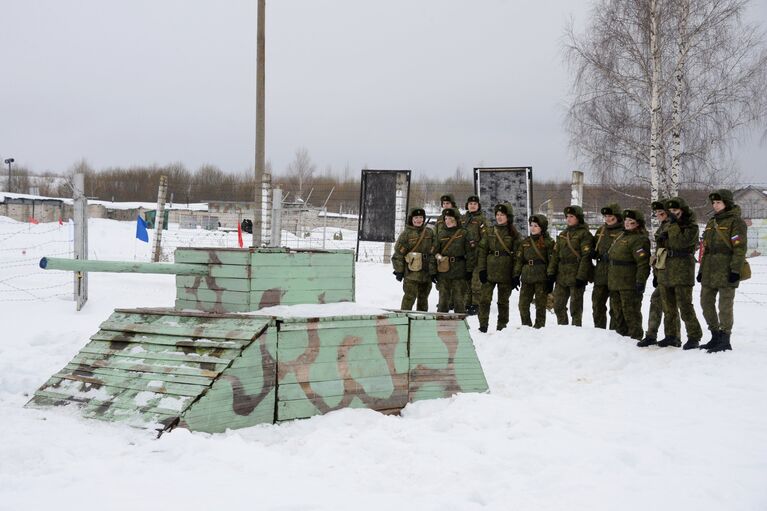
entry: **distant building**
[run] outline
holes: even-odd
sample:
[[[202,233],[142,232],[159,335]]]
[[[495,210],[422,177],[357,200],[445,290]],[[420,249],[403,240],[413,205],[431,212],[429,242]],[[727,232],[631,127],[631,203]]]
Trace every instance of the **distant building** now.
[[[748,226],[748,241],[749,255],[758,255],[767,254],[767,190],[752,186],[748,186],[734,192],[734,202],[740,206],[743,218]]]

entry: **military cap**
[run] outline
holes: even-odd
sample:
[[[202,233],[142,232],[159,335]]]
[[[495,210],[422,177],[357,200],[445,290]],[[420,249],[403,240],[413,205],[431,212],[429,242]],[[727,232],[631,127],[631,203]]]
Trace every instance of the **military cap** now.
[[[467,199],[466,201],[465,208],[468,209],[468,204],[471,202],[476,202],[481,208],[481,203],[479,197],[476,195],[470,195]]]
[[[548,220],[546,216],[542,214],[537,214],[530,216],[528,223],[530,224],[535,223],[540,227],[542,231],[546,231],[548,227]]]
[[[459,215],[455,208],[446,208],[442,210],[442,215],[445,217],[449,216],[455,218],[459,218]]]
[[[636,221],[643,226],[644,224],[644,215],[639,210],[629,209],[625,209],[623,212],[623,217],[632,219]]]
[[[494,208],[494,214],[500,212],[508,216],[512,216],[513,212],[513,209],[510,203],[503,203],[501,204],[497,204]]]
[[[601,208],[600,213],[603,215],[613,215],[621,219],[622,217],[622,209],[617,203],[613,203]]]
[[[665,210],[666,206],[663,200],[659,199],[660,200],[654,201],[651,204],[651,209],[654,211],[661,210]]]
[[[571,205],[564,208],[564,214],[567,215],[569,214],[577,217],[580,223],[584,223],[584,219],[583,210],[580,206],[575,205]]]
[[[719,189],[709,194],[709,200],[712,202],[716,200],[723,201],[727,208],[732,208],[734,205],[734,200],[732,191],[727,189]]]

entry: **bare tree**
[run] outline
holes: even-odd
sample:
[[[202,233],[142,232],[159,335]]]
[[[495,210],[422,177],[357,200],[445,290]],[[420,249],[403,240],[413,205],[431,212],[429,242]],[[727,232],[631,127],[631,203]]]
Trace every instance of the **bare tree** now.
[[[299,197],[303,197],[303,193],[306,186],[312,179],[316,170],[316,166],[312,161],[307,147],[301,147],[296,150],[293,161],[288,165],[287,172],[287,180],[292,185],[294,193]]]
[[[767,53],[763,34],[757,27],[744,23],[741,18],[749,0],[597,0],[592,12],[590,26],[584,34],[575,34],[572,24],[566,31],[566,58],[573,72],[573,90],[567,118],[572,148],[594,171],[602,182],[616,189],[627,184],[648,187],[652,198],[677,194],[679,187],[708,186],[714,183],[725,183],[736,178],[730,151],[735,136],[759,125],[767,116]]]

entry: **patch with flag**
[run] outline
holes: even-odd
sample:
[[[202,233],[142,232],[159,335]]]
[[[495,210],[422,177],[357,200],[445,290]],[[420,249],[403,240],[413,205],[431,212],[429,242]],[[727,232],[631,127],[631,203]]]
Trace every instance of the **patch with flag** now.
[[[647,254],[644,248],[639,248],[639,249],[635,251],[640,257],[646,256]]]
[[[737,244],[740,242],[740,238],[739,234],[736,234],[730,238],[733,244]]]

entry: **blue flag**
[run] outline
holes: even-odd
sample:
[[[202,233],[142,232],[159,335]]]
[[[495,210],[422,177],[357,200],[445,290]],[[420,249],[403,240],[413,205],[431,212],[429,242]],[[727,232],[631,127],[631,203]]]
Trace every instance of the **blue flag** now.
[[[147,225],[144,219],[140,216],[141,215],[137,216],[136,237],[137,238],[142,241],[147,242],[149,241],[149,238],[147,230]]]

